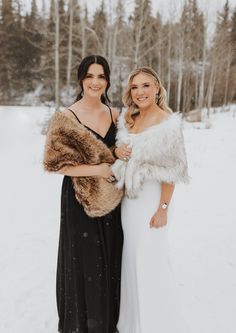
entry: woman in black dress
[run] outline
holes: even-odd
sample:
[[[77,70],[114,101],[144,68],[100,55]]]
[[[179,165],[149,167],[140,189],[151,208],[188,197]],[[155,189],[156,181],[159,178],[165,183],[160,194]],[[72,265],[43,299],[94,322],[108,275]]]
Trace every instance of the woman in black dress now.
[[[120,212],[120,205],[110,213],[101,217],[91,217],[87,215],[83,207],[76,199],[71,177],[100,176],[112,182],[112,172],[109,164],[103,163],[97,165],[81,165],[62,168],[59,172],[65,175],[62,186],[61,207],[61,219],[57,275],[57,300],[59,319],[59,333],[117,333],[116,325],[118,320],[119,310],[120,276],[121,256],[123,238],[122,234]],[[82,124],[86,130],[91,132],[109,148],[115,145],[116,127],[115,123],[119,113],[107,105],[109,101],[107,91],[110,85],[109,78],[110,70],[107,62],[102,56],[89,56],[83,59],[78,69],[78,78],[81,90],[76,102],[64,112],[67,116],[78,122],[78,126]]]

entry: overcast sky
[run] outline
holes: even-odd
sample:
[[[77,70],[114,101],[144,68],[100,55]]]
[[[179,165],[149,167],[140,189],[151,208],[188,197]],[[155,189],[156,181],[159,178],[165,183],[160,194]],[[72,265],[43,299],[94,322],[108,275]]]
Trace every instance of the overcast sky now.
[[[163,16],[163,18],[170,18],[175,19],[180,11],[185,0],[152,0],[153,14],[155,15],[158,10]],[[206,17],[211,24],[215,22],[217,10],[221,9],[225,3],[225,0],[198,0],[199,5],[206,15]],[[94,12],[94,10],[101,4],[101,0],[78,0],[82,4],[87,3],[88,9],[91,16]],[[125,3],[126,14],[128,15],[132,12],[134,4],[134,0],[126,0]],[[114,8],[117,1],[114,0],[105,0],[107,7],[110,2]],[[25,0],[24,2],[26,9],[29,9],[30,7],[31,0]],[[229,0],[230,7],[236,8],[236,0]],[[38,7],[41,8],[42,0],[37,0]],[[48,4],[51,2],[46,0],[45,2]]]
[[[154,12],[159,11],[166,14],[170,11],[170,7],[180,7],[184,1],[185,0],[152,0],[152,4]],[[223,6],[225,2],[225,0],[197,0],[200,6],[204,11],[208,8],[212,11],[216,12],[215,11]],[[101,2],[101,0],[79,0],[80,3],[84,3],[86,2],[90,12],[93,12],[96,7],[98,7]],[[128,11],[132,11],[134,1],[130,0],[125,0],[126,8]],[[236,0],[229,0],[229,5],[235,7],[236,5]],[[30,7],[31,0],[24,0],[24,2],[29,9]],[[106,0],[104,1],[108,4],[110,1],[114,6],[116,2],[115,0]],[[37,3],[39,8],[42,2],[41,0],[37,0]],[[50,3],[50,1],[45,1],[46,3]]]

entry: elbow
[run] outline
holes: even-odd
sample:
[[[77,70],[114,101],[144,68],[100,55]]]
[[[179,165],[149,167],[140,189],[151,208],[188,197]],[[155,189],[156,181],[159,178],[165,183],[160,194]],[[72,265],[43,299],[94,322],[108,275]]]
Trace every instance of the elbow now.
[[[63,175],[67,175],[68,173],[68,167],[65,166],[63,167],[58,170],[57,169],[57,173]]]

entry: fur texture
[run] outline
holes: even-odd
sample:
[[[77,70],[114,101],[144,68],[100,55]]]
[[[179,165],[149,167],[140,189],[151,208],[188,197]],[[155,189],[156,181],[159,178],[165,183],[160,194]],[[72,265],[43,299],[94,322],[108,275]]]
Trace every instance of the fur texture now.
[[[187,169],[187,163],[183,136],[181,128],[181,120],[179,116],[175,114],[170,115],[169,117],[160,124],[154,125],[145,130],[141,133],[137,134],[129,134],[125,125],[124,114],[121,114],[118,123],[117,146],[124,144],[130,144],[132,147],[131,157],[128,162],[117,160],[114,164],[112,168],[117,180],[117,187],[121,189],[121,188],[125,187],[126,195],[130,197],[136,197],[140,188],[145,180],[156,180],[160,182],[174,183],[181,182],[188,182],[189,180]]]
[[[61,112],[56,112],[52,118],[47,136],[45,147],[43,164],[46,171],[53,172],[58,172],[62,167],[75,166],[81,164],[85,164],[94,165],[102,163],[113,163],[115,160],[109,148],[85,127]],[[110,183],[104,178],[97,176],[89,177],[71,177],[73,184],[76,198],[83,206],[87,214],[92,217],[101,216],[105,215],[112,211],[120,202],[122,197],[123,192],[116,187],[114,183]]]

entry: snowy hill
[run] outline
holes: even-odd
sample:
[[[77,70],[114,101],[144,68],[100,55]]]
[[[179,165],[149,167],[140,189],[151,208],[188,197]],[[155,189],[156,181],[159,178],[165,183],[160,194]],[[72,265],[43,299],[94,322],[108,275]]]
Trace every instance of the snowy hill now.
[[[0,297],[0,331],[6,333],[53,333],[57,332],[57,317],[55,297],[55,280],[59,227],[60,189],[62,176],[45,174],[41,165],[45,137],[41,135],[41,127],[49,111],[43,107],[0,107],[0,185],[1,221],[0,244],[0,274],[1,278]],[[236,230],[236,208],[235,199],[236,179],[235,175],[236,161],[236,117],[233,117],[234,105],[229,112],[211,114],[211,129],[198,129],[192,124],[185,124],[184,132],[189,164],[190,174],[192,178],[190,185],[179,185],[175,194],[175,220],[171,227],[170,240],[172,260],[184,315],[195,333],[234,333],[236,329],[236,244],[235,240]]]

